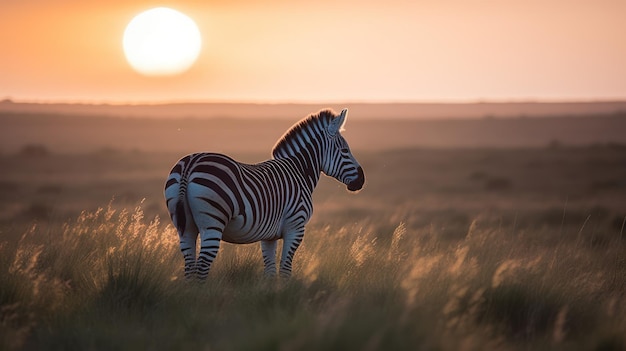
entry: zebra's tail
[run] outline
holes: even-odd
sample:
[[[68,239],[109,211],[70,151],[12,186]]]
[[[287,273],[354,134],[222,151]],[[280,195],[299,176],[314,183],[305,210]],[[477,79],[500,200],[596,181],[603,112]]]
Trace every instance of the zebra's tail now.
[[[176,225],[178,232],[182,235],[186,227],[186,213],[185,208],[187,201],[186,195],[187,189],[187,179],[181,178],[179,185],[179,189],[178,200],[175,209]]]
[[[188,223],[186,215],[189,211],[187,201],[187,187],[188,181],[185,175],[185,165],[188,161],[188,157],[180,160],[172,169],[165,185],[164,193],[168,210],[173,223],[180,235],[182,235]]]
[[[178,232],[182,234],[184,231],[186,226],[185,205],[185,197],[180,197],[176,205],[176,210],[175,214],[176,218],[176,225]]]

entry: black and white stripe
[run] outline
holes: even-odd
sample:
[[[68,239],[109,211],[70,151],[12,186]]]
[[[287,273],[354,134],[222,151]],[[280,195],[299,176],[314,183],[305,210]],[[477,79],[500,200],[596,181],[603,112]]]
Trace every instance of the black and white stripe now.
[[[281,276],[290,277],[293,257],[303,238],[305,226],[312,214],[312,194],[322,172],[344,183],[350,191],[361,190],[365,181],[363,170],[351,153],[348,144],[340,133],[346,120],[347,110],[338,115],[329,110],[323,110],[302,120],[287,131],[274,147],[271,160],[252,165],[240,163],[225,155],[213,153],[198,153],[184,156],[172,169],[165,185],[165,198],[171,218],[179,233],[181,250],[184,256],[186,277],[197,276],[204,280],[218,252],[222,240],[232,243],[250,243],[260,241],[265,268],[265,275],[276,275],[276,257],[277,239],[284,239],[279,270]],[[196,247],[198,234],[200,234],[200,250],[196,259]]]

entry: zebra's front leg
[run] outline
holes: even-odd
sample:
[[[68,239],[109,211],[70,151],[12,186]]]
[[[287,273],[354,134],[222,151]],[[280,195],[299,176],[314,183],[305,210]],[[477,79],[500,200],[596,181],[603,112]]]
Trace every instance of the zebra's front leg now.
[[[295,253],[302,241],[304,234],[304,227],[298,230],[287,234],[283,236],[283,243],[279,273],[281,278],[288,278],[291,276],[292,268],[292,261]]]
[[[212,264],[218,253],[220,246],[222,235],[222,231],[212,226],[211,228],[205,229],[200,232],[201,241],[200,245],[201,245],[196,265],[197,275],[200,280],[205,280],[207,277]]]
[[[261,248],[263,257],[264,267],[264,275],[268,277],[276,277],[276,256],[277,240],[273,240],[271,241],[261,241]]]

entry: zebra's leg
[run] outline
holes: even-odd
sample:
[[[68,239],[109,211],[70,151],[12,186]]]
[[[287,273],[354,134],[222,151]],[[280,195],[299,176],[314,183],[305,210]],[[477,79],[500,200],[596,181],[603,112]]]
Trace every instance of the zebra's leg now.
[[[295,253],[297,249],[301,243],[304,235],[304,227],[300,228],[283,236],[283,244],[281,256],[280,269],[279,271],[281,278],[288,278],[291,276],[292,266],[292,261]]]
[[[220,246],[222,235],[222,229],[215,227],[210,227],[200,231],[201,245],[196,267],[198,277],[201,281],[206,279],[211,266],[218,253]]]
[[[261,248],[263,257],[264,267],[264,275],[270,277],[276,276],[276,256],[277,240],[270,241],[261,241]]]
[[[196,245],[198,233],[195,228],[188,228],[193,226],[189,226],[185,230],[180,236],[180,249],[183,255],[184,261],[184,270],[185,278],[188,279],[194,278],[196,271]]]

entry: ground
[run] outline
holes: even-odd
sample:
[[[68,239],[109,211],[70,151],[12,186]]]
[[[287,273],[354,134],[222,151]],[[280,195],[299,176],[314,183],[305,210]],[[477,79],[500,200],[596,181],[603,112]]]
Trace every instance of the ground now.
[[[542,147],[495,149],[394,149],[353,151],[365,170],[367,184],[359,194],[349,194],[339,182],[323,177],[314,197],[315,211],[295,260],[292,280],[265,280],[259,245],[223,245],[206,283],[187,282],[182,278],[183,262],[161,193],[169,170],[182,153],[106,150],[58,154],[51,145],[0,155],[0,349],[180,349],[191,346],[214,350],[425,349],[457,350],[514,349],[620,350],[626,348],[626,232],[626,147],[615,143],[570,147],[556,143]],[[242,152],[232,155],[247,162],[263,161],[268,152]]]

